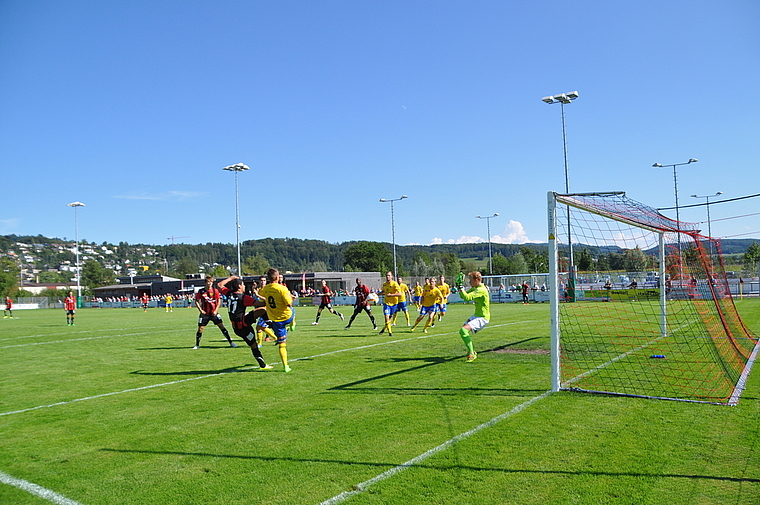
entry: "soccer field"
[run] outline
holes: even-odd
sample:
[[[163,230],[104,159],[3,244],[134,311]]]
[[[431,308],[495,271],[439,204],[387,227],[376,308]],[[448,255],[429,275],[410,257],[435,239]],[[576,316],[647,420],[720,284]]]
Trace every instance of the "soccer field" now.
[[[0,321],[0,504],[338,504],[760,504],[760,372],[757,366],[738,406],[732,407],[562,392],[550,394],[548,305],[493,304],[491,325],[473,338],[479,359],[464,364],[465,350],[457,331],[473,306],[450,306],[447,317],[427,334],[409,333],[402,316],[392,337],[373,332],[367,316],[361,313],[349,331],[338,317],[325,313],[314,327],[315,307],[297,308],[297,328],[288,337],[291,373],[279,372],[277,348],[267,343],[261,351],[275,369],[259,372],[249,349],[237,338],[240,347],[231,349],[215,326],[206,328],[200,350],[193,350],[197,310],[86,309],[77,311],[76,327],[66,326],[63,310],[14,311],[14,319]],[[760,299],[736,301],[747,325],[760,334]],[[348,317],[351,307],[336,307]]]

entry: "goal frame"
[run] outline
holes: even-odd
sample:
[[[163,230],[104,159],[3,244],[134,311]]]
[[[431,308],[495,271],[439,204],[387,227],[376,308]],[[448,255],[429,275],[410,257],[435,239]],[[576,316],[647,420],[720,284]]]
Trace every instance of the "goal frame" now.
[[[551,191],[547,195],[548,248],[550,289],[550,318],[551,390],[555,392],[570,388],[566,386],[583,376],[594,371],[590,370],[562,384],[560,297],[560,276],[563,272],[559,271],[558,229],[559,225],[558,204],[567,206],[567,236],[571,237],[571,208],[596,214],[605,218],[621,222],[628,226],[633,226],[656,234],[658,239],[659,277],[663,282],[659,290],[659,326],[660,338],[668,337],[668,313],[667,294],[664,282],[666,278],[666,253],[665,232],[683,233],[689,231],[682,228],[682,224],[659,215],[659,217],[669,221],[664,228],[649,226],[637,221],[623,219],[619,216],[608,213],[599,208],[572,201],[572,197],[583,197],[625,195],[625,192],[606,192],[563,194]],[[616,395],[674,400],[691,402],[736,405],[745,386],[750,372],[760,350],[760,340],[756,339],[748,361],[745,365],[730,397],[726,403],[709,401],[698,399],[688,399],[620,393],[605,393]],[[569,288],[575,290],[575,269],[571,254],[567,272]],[[573,294],[566,303],[580,303]],[[572,249],[572,243],[567,245]]]

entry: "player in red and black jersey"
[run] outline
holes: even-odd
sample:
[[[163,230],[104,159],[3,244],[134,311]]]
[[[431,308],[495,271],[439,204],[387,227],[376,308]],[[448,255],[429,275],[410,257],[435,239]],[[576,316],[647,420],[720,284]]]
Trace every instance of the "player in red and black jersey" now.
[[[316,320],[311,325],[318,325],[319,321],[322,311],[326,308],[331,313],[341,318],[342,322],[344,320],[344,316],[333,309],[331,303],[331,297],[332,293],[325,280],[322,280],[322,290],[323,292],[321,302],[316,315]]]
[[[356,286],[354,289],[354,293],[356,298],[354,306],[354,312],[351,317],[348,324],[344,329],[349,329],[355,318],[360,312],[365,311],[368,315],[373,325],[373,330],[377,330],[375,319],[371,311],[371,308],[368,299],[370,292],[368,287],[362,284],[360,278],[356,278]]]
[[[228,297],[228,301],[229,317],[235,334],[243,339],[250,348],[253,355],[259,365],[260,369],[270,369],[274,367],[266,364],[259,349],[254,329],[256,319],[267,312],[263,307],[263,302],[258,302],[251,296],[244,293],[245,287],[243,281],[236,276],[231,276],[219,282],[218,286],[222,295]],[[259,308],[246,313],[246,307],[253,307],[258,306]]]
[[[213,277],[206,274],[205,281],[205,287],[199,290],[195,295],[195,305],[198,309],[200,313],[198,321],[198,327],[196,335],[196,341],[194,349],[199,349],[204,328],[209,322],[213,322],[218,327],[229,343],[230,347],[237,347],[237,345],[233,342],[229,333],[225,327],[222,319],[218,312],[221,302],[221,292],[217,288],[213,286]]]

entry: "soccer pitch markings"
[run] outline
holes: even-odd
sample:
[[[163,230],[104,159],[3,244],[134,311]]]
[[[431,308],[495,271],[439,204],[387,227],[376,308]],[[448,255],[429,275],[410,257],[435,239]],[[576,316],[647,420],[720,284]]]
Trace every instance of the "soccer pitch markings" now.
[[[387,479],[443,451],[457,443],[521,411],[549,395],[552,391],[547,391],[472,429],[460,434],[414,458],[372,478],[354,486],[352,491],[344,492],[320,503],[320,505],[333,505],[341,503],[355,495],[365,491],[372,485]],[[186,382],[220,376],[236,372],[257,368],[255,365],[196,377],[134,388],[28,408],[0,413],[0,417],[64,405],[122,394],[178,384]],[[33,483],[13,477],[0,471],[0,482],[20,489],[58,505],[84,505],[78,502]],[[418,335],[413,337],[346,348],[288,360],[292,362],[305,360],[399,343],[454,335],[458,335],[458,331]],[[538,319],[513,322],[489,326],[489,328],[495,328],[534,323],[540,323]],[[80,338],[46,343],[63,343],[75,340],[87,340],[97,338],[106,338],[121,335],[110,335],[108,336]],[[28,345],[37,345],[36,342],[5,347],[18,347]],[[141,332],[129,335],[142,335],[150,332]],[[170,331],[187,331],[183,329]]]
[[[249,367],[242,367],[231,370],[184,379],[133,388],[75,399],[6,412],[0,412],[0,417],[8,415],[24,413],[25,412],[64,405],[122,394],[178,384],[207,378],[216,377],[248,370],[259,369],[255,364]],[[316,358],[392,344],[396,344],[409,341],[426,339],[441,336],[458,335],[458,331],[438,334],[426,334],[404,339],[395,340],[336,350],[304,357],[288,359],[292,362],[310,360]],[[536,320],[526,320],[522,321],[490,326],[490,328],[495,328],[520,324],[540,322]],[[48,343],[64,343],[76,340],[86,340],[94,338],[105,338],[122,335],[115,335],[111,336],[96,337],[50,342]],[[36,345],[32,343],[16,345],[6,347],[18,347],[26,345]],[[133,334],[138,335],[148,334],[149,332]],[[187,331],[183,329],[169,331]],[[282,363],[272,362],[276,365]]]

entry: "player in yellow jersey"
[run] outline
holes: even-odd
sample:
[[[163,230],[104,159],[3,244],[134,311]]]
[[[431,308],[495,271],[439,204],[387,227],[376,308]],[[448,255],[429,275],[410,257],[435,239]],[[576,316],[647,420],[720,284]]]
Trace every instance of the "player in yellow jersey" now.
[[[165,304],[166,312],[173,312],[173,303],[174,299],[172,295],[168,293],[165,297]]]
[[[294,316],[294,312],[292,308],[292,298],[288,290],[284,285],[279,283],[279,271],[275,268],[270,268],[267,273],[267,277],[268,283],[259,290],[259,294],[263,299],[263,305],[266,309],[268,321],[277,338],[276,342],[282,362],[284,372],[292,371],[288,364],[287,342],[287,327],[293,320]]]
[[[434,278],[425,278],[425,286],[423,290],[420,313],[418,317],[410,331],[414,331],[423,318],[427,317],[423,332],[427,332],[428,327],[434,326],[433,322],[436,313],[437,305],[442,299],[441,292],[434,286]]]
[[[415,285],[413,289],[413,293],[412,300],[416,307],[419,313],[421,306],[423,288],[420,284],[419,281],[415,281]]]
[[[440,277],[440,282],[436,285],[441,292],[442,297],[442,301],[440,304],[440,309],[437,314],[439,322],[446,314],[447,308],[448,298],[451,292],[450,286],[445,282],[445,278],[442,274]]]
[[[411,298],[411,293],[407,284],[404,283],[402,278],[398,276],[399,291],[400,295],[398,305],[397,303],[397,308],[392,320],[392,325],[395,325],[399,312],[403,312],[406,318],[407,326],[410,326],[410,320],[408,312],[407,304],[407,300]]]
[[[396,312],[400,296],[401,296],[399,284],[393,279],[393,273],[389,271],[386,274],[386,280],[383,284],[380,294],[384,295],[383,310],[385,321],[384,328],[378,333],[382,334],[387,330],[389,336],[392,336],[391,322],[391,318]]]

